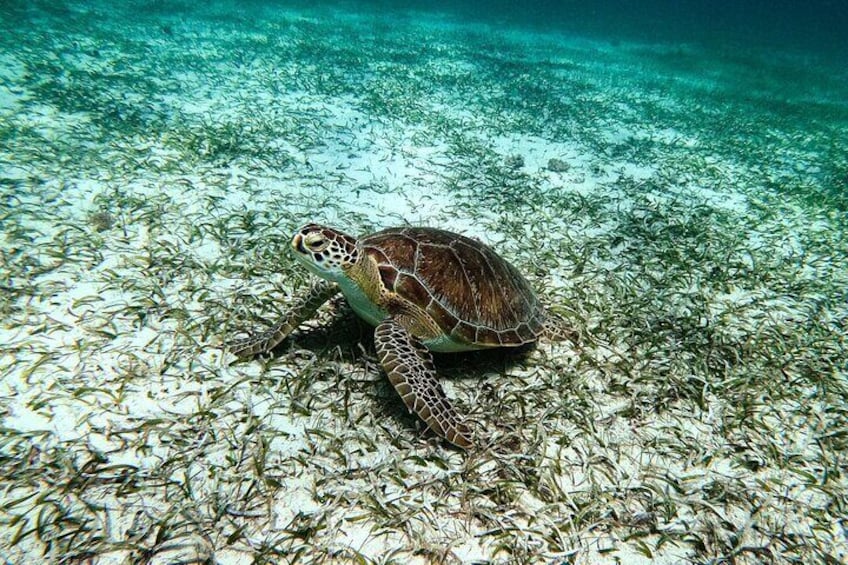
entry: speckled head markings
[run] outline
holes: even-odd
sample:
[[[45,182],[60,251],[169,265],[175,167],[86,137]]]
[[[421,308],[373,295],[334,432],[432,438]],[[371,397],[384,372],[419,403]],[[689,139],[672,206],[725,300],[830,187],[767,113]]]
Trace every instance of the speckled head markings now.
[[[297,231],[292,237],[291,246],[296,258],[312,272],[320,277],[330,280],[345,276],[346,271],[356,262],[358,252],[356,239],[340,231],[315,224],[307,224]]]
[[[439,383],[429,350],[449,352],[498,347],[513,347],[536,341],[543,334],[550,333],[551,322],[529,284],[518,270],[481,242],[449,231],[424,227],[390,228],[358,239],[332,228],[316,224],[308,224],[295,232],[290,243],[296,259],[323,280],[295,302],[292,311],[267,333],[230,344],[230,350],[242,358],[272,349],[330,297],[341,291],[356,313],[376,327],[375,344],[382,367],[409,410],[415,413],[435,432],[457,446],[467,448],[473,445],[472,434],[448,399]]]

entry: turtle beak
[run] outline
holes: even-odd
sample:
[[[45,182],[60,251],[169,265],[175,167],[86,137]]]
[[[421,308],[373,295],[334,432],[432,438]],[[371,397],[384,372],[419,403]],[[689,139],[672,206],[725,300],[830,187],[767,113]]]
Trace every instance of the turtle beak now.
[[[302,243],[303,239],[302,234],[298,233],[293,236],[291,243],[291,249],[297,253],[305,254],[307,252]]]

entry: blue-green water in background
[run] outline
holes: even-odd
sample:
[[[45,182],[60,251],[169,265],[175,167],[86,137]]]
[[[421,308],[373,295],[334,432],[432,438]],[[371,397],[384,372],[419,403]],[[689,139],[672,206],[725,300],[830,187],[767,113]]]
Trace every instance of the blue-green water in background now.
[[[848,178],[838,138],[846,119],[845,94],[848,90],[848,3],[823,1],[810,3],[753,1],[739,2],[652,1],[552,2],[387,0],[323,2],[265,0],[219,1],[197,4],[181,0],[139,0],[108,7],[103,2],[5,2],[0,5],[0,17],[25,39],[6,39],[8,45],[32,44],[69,58],[61,61],[35,56],[28,60],[21,84],[31,82],[41,96],[56,97],[56,106],[147,131],[173,132],[177,110],[167,102],[151,109],[111,95],[118,80],[149,103],[165,95],[164,83],[182,65],[192,66],[211,57],[241,69],[252,82],[287,68],[292,80],[277,82],[273,88],[352,95],[375,117],[380,113],[397,118],[406,101],[420,109],[439,93],[458,98],[457,110],[478,113],[490,107],[517,125],[517,131],[558,139],[578,139],[568,121],[587,130],[598,130],[606,118],[626,118],[613,113],[618,103],[643,115],[629,118],[642,126],[690,131],[693,137],[712,140],[710,150],[738,154],[742,143],[771,131],[782,131],[786,137],[818,137],[816,173],[829,196],[842,194]],[[455,28],[411,31],[410,25],[434,15],[454,24],[483,24],[465,37]],[[658,100],[667,95],[681,101],[694,101],[722,117],[688,120],[691,113],[674,109]],[[424,78],[429,65],[447,62],[475,64],[476,70],[468,77],[459,72],[434,80]],[[505,42],[502,33],[527,30],[548,33],[544,49],[532,39]],[[114,32],[101,32],[89,42],[64,42],[62,37],[84,37],[100,25],[119,28],[122,42],[113,42]],[[69,61],[81,53],[101,68],[83,70],[74,81]],[[583,38],[596,42],[572,52],[555,42]],[[271,22],[292,11],[308,15],[282,28]],[[578,83],[589,85],[593,95],[561,94]],[[234,87],[221,91],[222,97],[256,95]],[[398,93],[390,95],[378,84],[381,78],[398,85]],[[97,61],[110,46],[121,62]],[[558,118],[542,122],[529,103]],[[206,29],[208,42],[201,46],[193,36],[199,28]],[[657,96],[649,113],[640,98],[644,95]],[[135,60],[138,79],[125,80]],[[365,24],[356,26],[344,17],[358,15]],[[248,72],[250,62],[261,62],[266,68]],[[265,34],[265,43],[257,43],[251,34]],[[775,153],[766,141],[763,154],[771,157]],[[398,79],[410,71],[420,80]]]
[[[513,0],[458,1],[454,0],[377,0],[368,4],[388,10],[411,7],[426,10],[442,10],[471,19],[490,22],[506,26],[529,25],[548,30],[562,31],[616,40],[663,41],[696,41],[711,44],[724,43],[782,49],[803,49],[821,55],[839,57],[848,55],[848,2],[833,0],[811,2],[756,0],[731,1],[677,0],[617,0],[587,1],[573,0],[517,2]]]

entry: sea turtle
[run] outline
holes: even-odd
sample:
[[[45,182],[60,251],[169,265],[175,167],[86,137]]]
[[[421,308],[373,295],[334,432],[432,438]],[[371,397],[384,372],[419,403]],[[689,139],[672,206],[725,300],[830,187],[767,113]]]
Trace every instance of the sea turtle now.
[[[410,412],[415,412],[434,432],[463,449],[472,446],[471,433],[447,398],[437,379],[430,350],[437,352],[454,352],[499,347],[514,347],[533,342],[546,333],[560,338],[568,334],[558,331],[558,320],[547,315],[531,287],[518,270],[480,241],[444,230],[426,227],[389,228],[357,239],[336,229],[312,223],[297,230],[290,241],[296,260],[320,278],[309,291],[294,301],[290,312],[270,329],[255,336],[230,342],[227,347],[236,357],[245,358],[271,350],[334,295],[341,292],[358,315],[376,328],[374,340],[380,363]]]

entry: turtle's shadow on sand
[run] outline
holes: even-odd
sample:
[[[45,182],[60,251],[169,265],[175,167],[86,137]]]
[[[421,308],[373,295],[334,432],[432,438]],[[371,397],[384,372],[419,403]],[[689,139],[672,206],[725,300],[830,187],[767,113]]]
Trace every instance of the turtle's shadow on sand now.
[[[331,319],[310,327],[301,327],[272,351],[274,358],[283,357],[285,352],[293,348],[313,351],[319,357],[330,355],[336,360],[353,364],[362,364],[365,359],[375,365],[377,361],[373,338],[374,328],[357,317],[346,305],[334,307],[335,312]],[[433,353],[434,361],[440,378],[451,379],[478,378],[487,373],[503,373],[526,360],[535,348],[535,343],[519,347],[505,347],[457,353]]]
[[[375,400],[375,409],[380,417],[397,418],[405,428],[412,430],[424,428],[418,418],[410,413],[387,379],[378,362],[373,341],[374,328],[356,316],[346,303],[335,303],[330,311],[332,315],[322,316],[316,323],[302,326],[272,351],[273,358],[285,358],[288,352],[307,350],[313,352],[320,360],[340,362],[362,370],[373,377],[375,387],[367,395]],[[440,382],[470,380],[480,380],[487,375],[507,373],[512,367],[524,363],[536,348],[535,343],[515,348],[501,348],[455,353],[433,353],[434,361]]]

